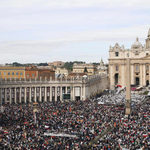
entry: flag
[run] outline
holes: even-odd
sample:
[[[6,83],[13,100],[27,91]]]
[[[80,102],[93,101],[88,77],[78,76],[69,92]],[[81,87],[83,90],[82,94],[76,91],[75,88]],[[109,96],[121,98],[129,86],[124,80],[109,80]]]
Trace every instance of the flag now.
[[[8,134],[8,131],[5,130],[4,133]]]
[[[36,125],[36,113],[34,113],[34,122]]]
[[[48,129],[50,127],[46,125],[45,124],[45,128]]]
[[[129,126],[125,123],[124,121],[124,126]]]
[[[143,134],[143,137],[147,137],[148,135],[147,134]]]

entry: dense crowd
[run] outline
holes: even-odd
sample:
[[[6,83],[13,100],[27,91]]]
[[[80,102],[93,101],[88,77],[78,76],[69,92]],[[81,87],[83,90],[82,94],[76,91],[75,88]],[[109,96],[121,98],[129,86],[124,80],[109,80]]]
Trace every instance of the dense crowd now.
[[[66,103],[58,102],[54,103],[50,102],[40,103],[38,111],[34,114],[32,105],[26,105],[19,107],[10,106],[5,107],[5,111],[2,113],[0,113],[0,149],[9,149],[34,150],[32,149],[41,150],[45,150],[49,149],[56,150],[74,150],[81,149],[79,150],[94,149],[96,150],[101,149],[116,150],[122,147],[132,149],[144,147],[150,147],[149,138],[149,126],[150,122],[149,115],[149,102],[141,106],[134,103],[134,112],[132,112],[131,116],[124,119],[125,113],[124,105],[118,106],[114,104],[107,104],[98,105],[98,101],[94,101],[91,99],[83,101],[80,100],[78,101],[64,102]],[[114,129],[108,134],[101,138],[94,144],[90,147],[90,142],[92,141],[99,135],[106,131],[109,127],[110,128]],[[72,137],[69,135],[74,135]]]

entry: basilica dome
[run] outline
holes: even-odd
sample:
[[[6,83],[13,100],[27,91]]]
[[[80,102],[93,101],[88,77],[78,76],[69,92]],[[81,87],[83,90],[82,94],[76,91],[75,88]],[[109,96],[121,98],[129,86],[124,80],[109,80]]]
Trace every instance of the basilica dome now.
[[[137,37],[135,42],[132,44],[131,48],[133,49],[142,48],[142,45],[139,41],[138,37]]]

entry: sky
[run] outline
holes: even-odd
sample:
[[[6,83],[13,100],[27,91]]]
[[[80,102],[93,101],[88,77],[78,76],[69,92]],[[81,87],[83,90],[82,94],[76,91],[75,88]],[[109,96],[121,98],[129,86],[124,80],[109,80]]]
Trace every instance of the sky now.
[[[109,46],[114,46],[117,42],[120,46],[124,45],[127,48],[131,48],[131,46],[135,41],[138,36],[140,41],[144,46],[150,26],[150,0],[76,0],[0,0],[0,64],[17,62],[22,63],[38,63],[42,62],[65,61],[63,62],[72,61],[84,61],[88,63],[93,62],[100,62],[102,57],[105,63],[108,63],[109,51]]]

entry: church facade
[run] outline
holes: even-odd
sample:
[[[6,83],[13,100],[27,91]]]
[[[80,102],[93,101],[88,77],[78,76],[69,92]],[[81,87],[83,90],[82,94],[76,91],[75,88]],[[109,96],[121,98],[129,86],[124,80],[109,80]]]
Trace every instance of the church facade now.
[[[131,49],[125,49],[123,44],[121,47],[117,42],[114,47],[111,47],[110,45],[109,52],[109,73],[110,85],[110,89],[112,89],[113,90],[116,85],[121,85],[122,87],[126,87],[126,65],[126,61],[128,57],[130,60],[130,64],[131,82],[131,86],[148,86],[150,83],[150,29],[149,29],[145,45],[143,45],[140,43],[138,38],[136,38],[136,41],[132,44]]]

